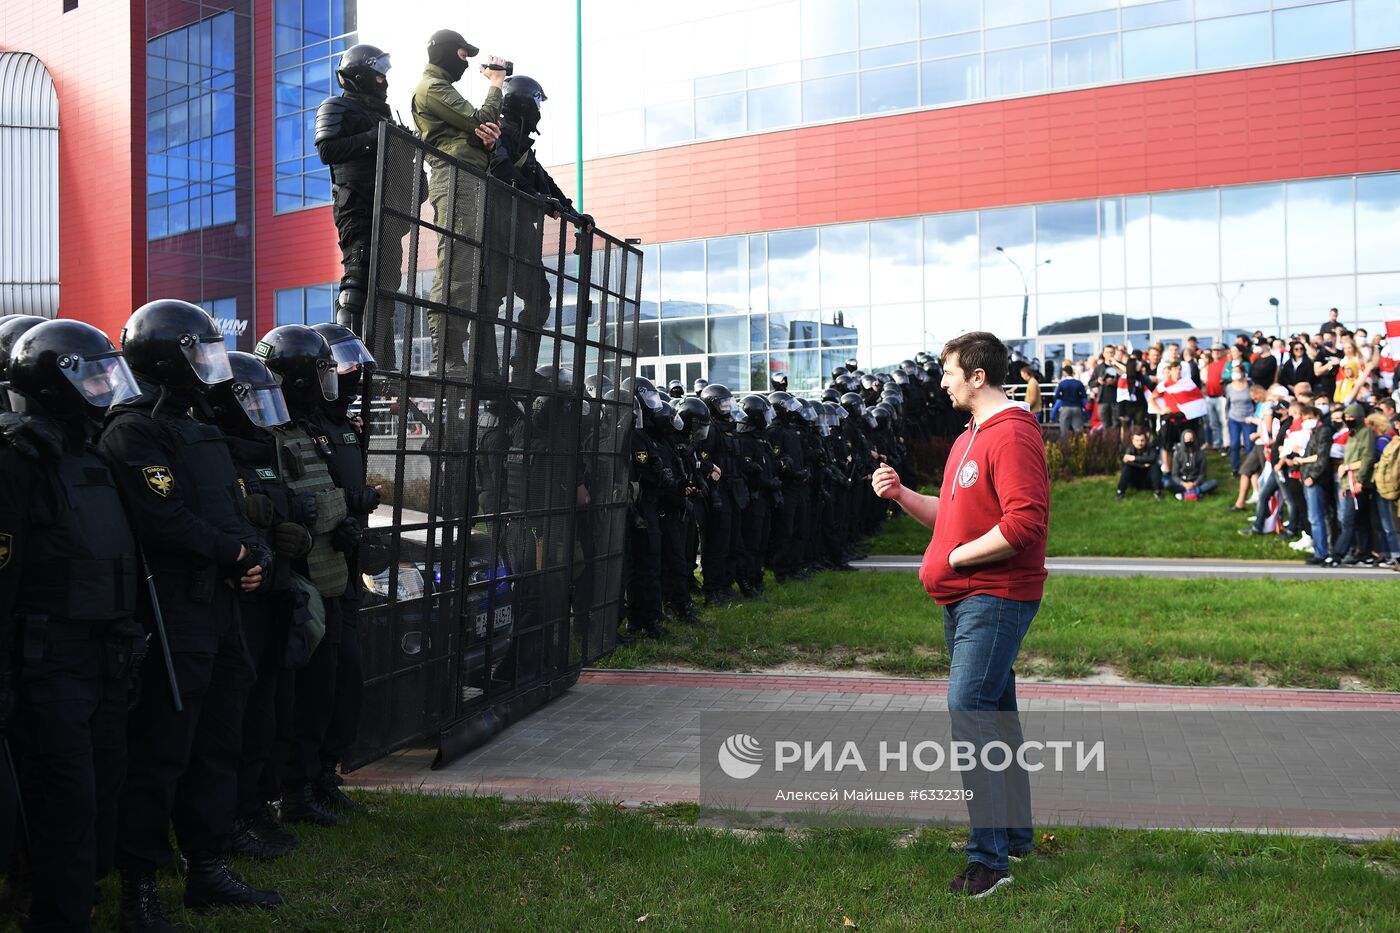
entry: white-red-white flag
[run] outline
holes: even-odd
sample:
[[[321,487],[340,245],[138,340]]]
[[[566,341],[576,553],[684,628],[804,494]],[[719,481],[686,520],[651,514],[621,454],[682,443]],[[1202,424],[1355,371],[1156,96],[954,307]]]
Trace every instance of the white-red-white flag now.
[[[1184,375],[1179,379],[1173,382],[1164,383],[1158,395],[1160,402],[1164,404],[1166,412],[1179,412],[1189,419],[1196,419],[1206,416],[1208,408],[1203,392],[1189,376]]]

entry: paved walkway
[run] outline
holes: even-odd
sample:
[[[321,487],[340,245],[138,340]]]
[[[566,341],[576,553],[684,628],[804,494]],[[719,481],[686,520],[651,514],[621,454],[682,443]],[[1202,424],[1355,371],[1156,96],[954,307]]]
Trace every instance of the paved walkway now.
[[[784,711],[917,711],[946,709],[946,681],[874,676],[835,676],[587,670],[569,693],[511,727],[488,744],[437,771],[430,770],[432,751],[407,749],[351,774],[351,783],[365,787],[406,788],[518,798],[615,800],[627,804],[693,802],[699,799],[701,715],[711,711],[775,712]],[[1340,710],[1400,713],[1400,694],[1281,689],[1018,683],[1022,710]],[[1373,835],[1338,824],[1338,835]]]
[[[1334,569],[1307,565],[1300,560],[1296,562],[1267,560],[1255,561],[1205,559],[1167,559],[1100,557],[1060,557],[1046,559],[1050,574],[1118,577],[1138,575],[1184,579],[1201,577],[1352,580],[1363,579],[1400,581],[1400,574],[1387,568],[1369,568],[1361,567]],[[896,556],[874,556],[853,563],[858,569],[874,572],[916,572],[920,563],[920,557]]]

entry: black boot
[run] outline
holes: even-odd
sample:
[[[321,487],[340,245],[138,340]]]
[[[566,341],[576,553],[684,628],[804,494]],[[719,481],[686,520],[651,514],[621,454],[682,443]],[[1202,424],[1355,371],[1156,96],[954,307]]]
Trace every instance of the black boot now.
[[[119,926],[123,933],[174,933],[178,928],[171,924],[165,915],[159,898],[157,884],[154,872],[122,870],[120,874],[121,889]]]
[[[249,819],[240,819],[235,822],[231,843],[231,853],[237,856],[262,861],[272,861],[290,852],[290,847],[278,845],[262,836],[253,820]]]
[[[357,811],[361,808],[340,789],[340,779],[336,772],[333,770],[323,771],[314,788],[316,799],[324,809],[334,812],[352,812]]]
[[[299,838],[279,825],[277,818],[270,805],[265,804],[252,816],[252,822],[257,833],[260,838],[275,845],[289,850],[297,847],[300,842]]]
[[[338,825],[339,821],[335,815],[323,807],[317,799],[312,785],[308,783],[290,792],[285,792],[279,806],[281,820],[285,823],[309,823],[321,826],[330,827]]]
[[[186,908],[197,911],[220,907],[247,907],[270,908],[280,905],[284,902],[278,893],[254,888],[233,873],[222,856],[216,854],[200,853],[187,856],[187,872],[183,900]]]

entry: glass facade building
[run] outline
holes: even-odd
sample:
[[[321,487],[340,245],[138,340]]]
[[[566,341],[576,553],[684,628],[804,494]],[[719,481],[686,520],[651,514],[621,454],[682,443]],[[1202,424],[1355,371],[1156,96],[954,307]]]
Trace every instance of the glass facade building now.
[[[1316,330],[1335,306],[1345,322],[1377,325],[1400,292],[1400,174],[1379,174],[1021,206],[658,244],[645,247],[641,357],[657,378],[685,378],[691,371],[739,390],[767,388],[769,373],[782,370],[799,389],[817,388],[831,369],[853,355],[865,367],[885,367],[970,329],[992,330],[1033,357],[1055,360],[1094,353],[1103,343],[1197,336],[1206,342],[1243,330],[1279,334]]]
[[[326,97],[341,92],[334,76],[335,65],[343,51],[356,43],[357,0],[274,0],[274,112],[275,210],[282,211],[331,203],[330,169],[319,161],[314,144],[315,110]]]
[[[585,107],[585,141],[590,154],[599,156],[810,124],[1082,87],[1341,54],[1400,45],[1400,4],[1389,0],[849,0],[788,0],[776,3],[707,6],[703,13],[676,14],[659,26],[660,13],[635,17],[643,32],[601,34],[590,49],[595,60],[639,63],[640,79],[616,83]],[[553,150],[561,161],[571,154],[555,140]]]

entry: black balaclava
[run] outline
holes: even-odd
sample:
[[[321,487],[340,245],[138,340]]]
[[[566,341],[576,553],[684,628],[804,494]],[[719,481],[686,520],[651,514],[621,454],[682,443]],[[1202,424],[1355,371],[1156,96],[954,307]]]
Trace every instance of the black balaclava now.
[[[460,80],[467,67],[467,62],[458,57],[458,50],[464,48],[471,54],[476,49],[456,31],[445,29],[434,33],[430,39],[428,50],[429,62],[445,70],[453,82]]]

